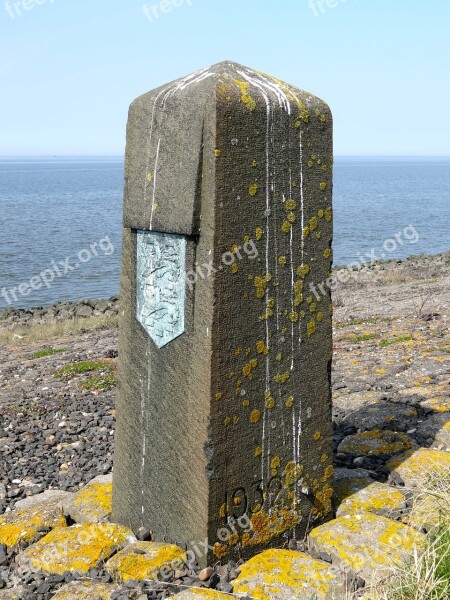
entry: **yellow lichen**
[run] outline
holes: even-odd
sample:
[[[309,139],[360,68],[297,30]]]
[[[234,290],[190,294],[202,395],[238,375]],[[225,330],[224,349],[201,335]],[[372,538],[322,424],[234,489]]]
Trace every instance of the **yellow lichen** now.
[[[153,579],[158,576],[163,569],[167,567],[173,568],[175,564],[180,567],[186,562],[187,558],[186,552],[177,546],[162,543],[148,542],[137,542],[132,544],[117,554],[107,562],[107,569],[123,581],[136,580],[136,581],[149,580]]]
[[[276,383],[284,383],[290,378],[290,374],[289,371],[286,371],[286,372],[275,375],[274,378],[273,378]]]
[[[261,414],[259,410],[256,409],[252,411],[249,418],[250,423],[251,423],[255,424],[259,422],[261,417]]]
[[[237,80],[233,81],[239,86],[241,93],[240,101],[248,107],[253,112],[256,108],[256,102],[249,94],[248,90],[249,86],[249,82],[244,82]]]
[[[253,197],[256,196],[258,189],[258,184],[256,183],[254,183],[250,185],[248,191],[249,196]]]

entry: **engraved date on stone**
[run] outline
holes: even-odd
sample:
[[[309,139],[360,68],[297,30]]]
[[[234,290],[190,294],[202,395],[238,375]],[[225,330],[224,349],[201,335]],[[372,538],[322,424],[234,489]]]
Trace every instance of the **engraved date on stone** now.
[[[283,496],[283,484],[282,479],[278,476],[274,476],[268,480],[266,486],[262,479],[254,482],[248,487],[238,487],[231,491],[226,493],[225,502],[225,511],[223,516],[226,522],[231,518],[236,520],[246,515],[252,516],[264,510],[269,511],[280,504]],[[303,490],[297,492],[298,497],[304,499],[312,506],[321,507],[321,504],[316,497],[310,490],[307,491]]]

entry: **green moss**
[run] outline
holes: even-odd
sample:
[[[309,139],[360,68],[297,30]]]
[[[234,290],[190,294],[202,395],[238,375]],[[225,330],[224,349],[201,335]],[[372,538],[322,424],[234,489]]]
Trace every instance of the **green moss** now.
[[[339,323],[336,326],[339,328],[344,328],[357,325],[370,324],[375,324],[383,322],[388,323],[392,322],[392,318],[388,317],[384,318],[372,317],[365,318],[356,318],[351,320],[347,322]]]
[[[401,343],[411,341],[414,339],[410,336],[403,336],[405,337],[401,337],[389,340],[390,339],[384,339],[380,341],[380,346],[383,347],[387,347],[393,345],[397,343]]]
[[[47,348],[40,351],[35,352],[32,356],[33,359],[43,358],[44,357],[56,355],[56,354],[65,352],[68,350],[66,349],[61,349]]]
[[[112,372],[112,366],[106,363],[98,361],[80,361],[82,362],[72,363],[67,365],[59,369],[54,373],[54,377],[68,379],[72,379],[77,375],[92,372],[97,372],[107,374]]]
[[[79,383],[78,386],[80,389],[91,390],[104,390],[113,387],[117,386],[117,381],[116,377],[114,373],[108,373],[101,376],[88,378],[88,379]]]
[[[369,341],[375,338],[375,334],[369,334],[365,335],[362,335],[350,338],[350,343],[355,344],[357,344],[365,341]]]

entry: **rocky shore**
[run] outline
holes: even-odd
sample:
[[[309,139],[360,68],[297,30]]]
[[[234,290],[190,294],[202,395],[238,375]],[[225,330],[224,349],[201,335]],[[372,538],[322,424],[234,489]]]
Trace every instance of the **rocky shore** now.
[[[334,325],[333,406],[336,480],[338,484],[358,479],[382,485],[388,496],[405,485],[405,479],[392,461],[413,451],[433,449],[437,456],[450,456],[450,252],[436,256],[416,257],[403,261],[388,261],[365,268],[348,270],[344,277],[337,276],[333,291],[335,308]],[[79,492],[97,476],[111,474],[114,437],[118,298],[61,304],[46,308],[0,311],[0,513],[14,514],[24,501],[39,499],[42,492],[52,489],[71,494]],[[60,596],[56,598],[163,598],[192,585],[215,589],[227,594],[233,591],[232,581],[242,567],[238,565],[217,565],[207,576],[196,568],[180,570],[158,587],[134,582],[117,585],[115,573],[105,568],[104,561],[84,572],[83,579],[109,587],[106,593],[89,591],[90,596]],[[0,525],[0,598],[43,600],[51,599],[61,587],[82,577],[71,573],[30,573],[25,577],[16,569],[17,555],[29,545],[29,539],[12,546],[2,542]],[[396,504],[395,523],[407,523],[410,499],[408,494]],[[326,551],[317,543],[318,552],[308,551],[310,556],[325,562],[337,562],[330,549]],[[36,539],[45,535],[54,526],[43,525]],[[70,517],[67,524],[81,521]],[[145,533],[133,532],[145,540]],[[12,589],[20,590],[14,597]]]

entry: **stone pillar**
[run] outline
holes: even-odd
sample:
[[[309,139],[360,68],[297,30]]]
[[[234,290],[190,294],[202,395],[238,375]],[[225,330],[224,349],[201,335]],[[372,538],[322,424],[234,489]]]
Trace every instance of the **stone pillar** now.
[[[329,516],[333,473],[330,376],[332,352],[331,301],[326,281],[330,274],[332,226],[332,119],[329,108],[321,100],[272,77],[227,61],[169,84],[138,98],[130,108],[127,138],[119,356],[119,388],[112,518],[126,526],[149,528],[157,538],[188,544],[201,556],[199,561],[246,557],[268,547],[284,545],[290,538],[302,538],[307,528]],[[205,540],[211,546],[205,557]]]

